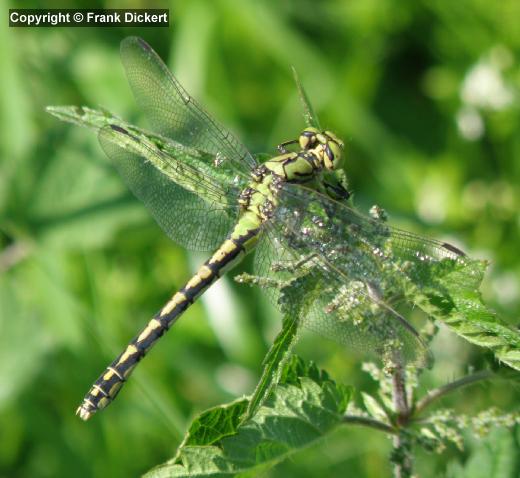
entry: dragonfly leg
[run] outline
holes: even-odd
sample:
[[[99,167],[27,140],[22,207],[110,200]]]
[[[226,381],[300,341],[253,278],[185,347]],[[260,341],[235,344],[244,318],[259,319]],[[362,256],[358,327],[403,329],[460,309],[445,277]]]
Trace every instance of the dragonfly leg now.
[[[254,285],[264,288],[269,288],[280,289],[287,285],[287,281],[279,280],[268,277],[254,275],[246,273],[243,273],[238,275],[234,278],[236,282],[243,284]]]
[[[317,257],[317,253],[312,253],[296,261],[291,261],[279,262],[273,263],[272,268],[272,272],[286,272],[295,273],[299,269],[301,269],[304,265],[312,260]]]
[[[287,149],[287,146],[294,144],[298,144],[298,140],[290,140],[282,143],[277,146],[277,150],[282,154],[285,154],[289,152]]]

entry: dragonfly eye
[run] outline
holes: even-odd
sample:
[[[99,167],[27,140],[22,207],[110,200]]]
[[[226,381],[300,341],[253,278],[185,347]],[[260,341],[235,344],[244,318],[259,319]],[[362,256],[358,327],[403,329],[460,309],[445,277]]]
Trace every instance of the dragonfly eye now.
[[[320,159],[327,170],[334,170],[340,167],[342,156],[343,142],[337,138],[338,137],[329,131],[319,131],[317,128],[309,127],[304,129],[300,135],[298,141],[301,148],[306,151],[313,149]]]
[[[325,131],[324,134],[329,140],[335,142],[343,151],[344,147],[344,143],[333,133],[329,131]]]
[[[326,131],[318,135],[318,140],[322,144],[323,156],[323,161],[325,168],[331,170],[335,170],[341,167],[343,156],[343,151],[344,145],[342,141],[335,135],[332,132]]]
[[[317,142],[317,135],[319,132],[317,128],[309,127],[302,131],[299,137],[299,143],[300,147],[304,150],[308,150],[314,148]]]
[[[327,142],[325,149],[327,156],[328,161],[325,161],[325,166],[329,169],[335,170],[340,168],[342,162],[343,156],[342,147],[336,141],[332,140]]]

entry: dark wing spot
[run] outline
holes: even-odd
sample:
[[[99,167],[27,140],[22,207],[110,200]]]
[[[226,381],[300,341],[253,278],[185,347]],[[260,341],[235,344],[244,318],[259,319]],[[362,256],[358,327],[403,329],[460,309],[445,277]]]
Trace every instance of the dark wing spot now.
[[[125,129],[117,125],[111,124],[110,125],[110,126],[113,130],[124,134],[129,135],[129,132]]]
[[[465,257],[466,255],[464,252],[452,245],[448,243],[444,242],[443,244],[442,242],[442,247],[460,256]]]

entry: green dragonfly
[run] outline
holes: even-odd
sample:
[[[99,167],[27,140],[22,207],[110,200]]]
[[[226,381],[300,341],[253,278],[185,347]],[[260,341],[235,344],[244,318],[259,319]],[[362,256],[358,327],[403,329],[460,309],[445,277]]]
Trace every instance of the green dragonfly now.
[[[184,89],[149,45],[139,37],[129,37],[121,42],[121,58],[136,101],[151,123],[153,133],[131,125],[107,112],[81,107],[48,107],[47,111],[61,119],[97,130],[101,146],[135,195],[148,207],[156,221],[174,241],[189,249],[215,251],[194,275],[148,323],[105,370],[91,387],[76,413],[85,420],[111,403],[137,364],[186,309],[217,280],[255,249],[255,274],[249,280],[266,288],[283,313],[297,316],[300,324],[348,345],[372,349],[381,354],[387,344],[399,344],[404,357],[424,357],[424,345],[415,329],[407,322],[399,308],[411,288],[420,286],[420,279],[414,266],[464,260],[464,253],[449,244],[419,237],[388,226],[381,210],[367,217],[353,210],[343,170],[344,144],[334,133],[322,129],[301,86],[297,80],[307,125],[297,137],[278,145],[278,155],[260,162],[236,138],[209,115]]]

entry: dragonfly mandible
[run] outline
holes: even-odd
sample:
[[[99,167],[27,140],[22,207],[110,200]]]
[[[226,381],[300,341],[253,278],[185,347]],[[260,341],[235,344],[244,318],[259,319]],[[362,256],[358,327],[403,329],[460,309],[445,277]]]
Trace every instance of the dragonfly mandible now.
[[[413,357],[424,357],[424,346],[418,334],[397,309],[397,305],[406,295],[407,286],[418,281],[413,273],[414,264],[464,260],[464,253],[453,246],[392,228],[380,217],[363,216],[352,207],[343,170],[344,144],[334,133],[321,128],[304,94],[302,95],[307,125],[295,138],[278,145],[278,154],[263,162],[258,161],[235,136],[213,119],[185,90],[149,45],[138,37],[128,37],[121,42],[121,58],[136,101],[151,123],[151,132],[131,125],[109,113],[84,107],[48,107],[47,111],[61,119],[97,130],[102,148],[134,194],[144,202],[157,222],[174,241],[191,250],[214,250],[209,258],[130,342],[125,349],[103,372],[88,391],[77,413],[84,421],[111,403],[138,363],[191,304],[224,274],[255,249],[255,277],[270,279],[272,297],[285,313],[295,313],[303,325],[349,345],[368,347],[382,353],[385,343],[398,342]],[[290,305],[281,296],[288,290],[292,291]]]

